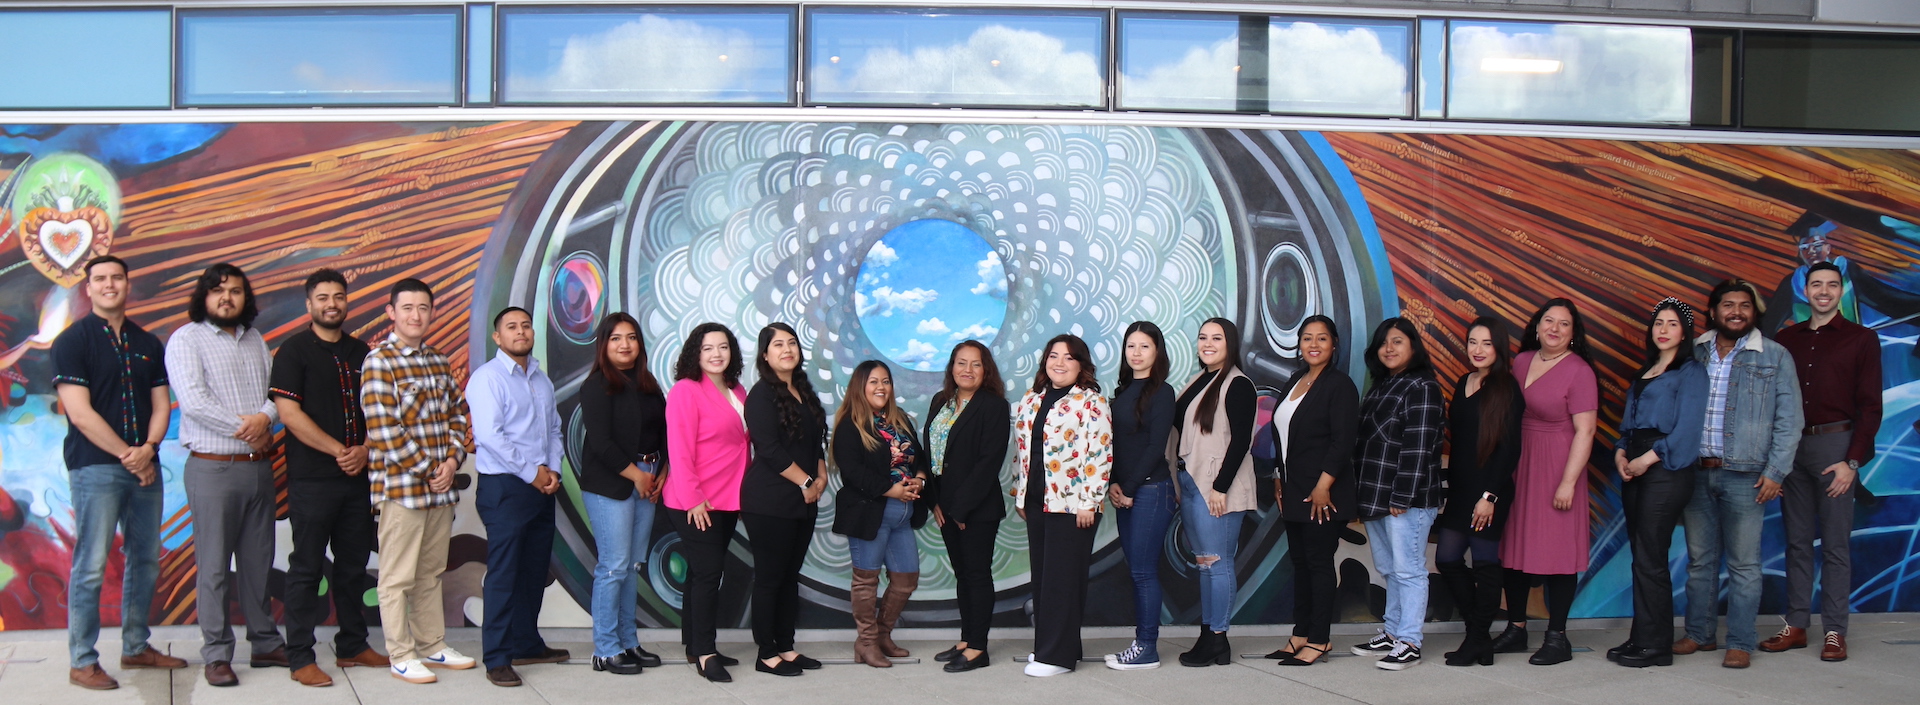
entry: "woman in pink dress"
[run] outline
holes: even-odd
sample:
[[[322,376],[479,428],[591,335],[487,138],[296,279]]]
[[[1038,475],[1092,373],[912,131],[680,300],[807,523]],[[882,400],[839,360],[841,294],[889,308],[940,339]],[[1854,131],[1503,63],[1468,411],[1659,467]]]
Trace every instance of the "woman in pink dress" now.
[[[1520,354],[1514,362],[1514,373],[1522,387],[1526,405],[1521,427],[1521,454],[1514,478],[1514,495],[1501,548],[1509,626],[1491,645],[1496,652],[1526,651],[1526,604],[1533,584],[1544,581],[1550,621],[1541,647],[1528,661],[1535,665],[1551,665],[1571,660],[1571,647],[1564,632],[1577,587],[1577,573],[1587,569],[1590,539],[1586,471],[1596,425],[1598,401],[1597,378],[1590,364],[1583,321],[1572,301],[1555,297],[1536,311],[1523,335]]]

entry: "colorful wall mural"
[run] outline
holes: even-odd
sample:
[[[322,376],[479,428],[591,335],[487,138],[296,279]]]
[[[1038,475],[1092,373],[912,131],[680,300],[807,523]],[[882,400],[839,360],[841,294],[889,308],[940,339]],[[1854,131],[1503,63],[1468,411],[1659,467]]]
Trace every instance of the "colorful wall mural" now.
[[[637,316],[660,376],[685,332],[709,319],[731,324],[748,344],[766,321],[785,320],[800,330],[816,385],[833,405],[852,366],[869,357],[891,361],[908,409],[923,411],[951,344],[970,337],[988,343],[1014,386],[1035,374],[1039,343],[1059,331],[1085,336],[1105,380],[1118,368],[1120,333],[1131,320],[1154,320],[1182,341],[1211,315],[1239,320],[1250,374],[1268,392],[1296,371],[1298,323],[1310,314],[1332,315],[1352,341],[1384,317],[1406,315],[1420,323],[1448,384],[1459,375],[1464,323],[1483,312],[1523,321],[1538,301],[1559,294],[1585,302],[1604,394],[1601,441],[1610,441],[1639,351],[1642,312],[1667,294],[1699,302],[1713,282],[1730,275],[1778,285],[1769,330],[1803,306],[1791,292],[1804,264],[1829,258],[1847,268],[1850,312],[1882,335],[1887,417],[1864,477],[1854,537],[1854,606],[1861,611],[1919,611],[1920,408],[1920,152],[1465,136],[1091,126],[634,121],[572,122],[18,126],[0,128],[0,607],[0,629],[62,628],[72,522],[47,345],[87,307],[75,266],[101,251],[125,257],[135,269],[132,317],[163,336],[183,322],[192,275],[216,260],[236,263],[252,274],[270,346],[304,325],[300,281],[319,265],[345,271],[355,291],[348,328],[365,339],[384,335],[383,289],[401,277],[421,277],[439,290],[442,315],[430,336],[464,376],[469,360],[490,355],[485,331],[469,327],[507,304],[528,307],[545,321],[537,350],[558,386],[572,454],[582,443],[575,393],[589,366],[592,324],[616,309]],[[1243,525],[1236,622],[1281,623],[1290,615],[1291,571],[1277,514],[1266,507]],[[1592,468],[1593,570],[1584,576],[1576,616],[1626,615],[1627,556],[1615,480]],[[178,478],[186,453],[170,442],[162,456],[168,498],[156,614],[170,624],[194,620],[191,514]],[[593,534],[569,470],[545,622],[583,626]],[[828,509],[803,572],[804,627],[845,626],[849,566],[845,540],[828,532]],[[475,624],[486,537],[468,501],[457,517],[446,590],[450,622]],[[684,567],[664,521],[650,550],[640,618],[648,626],[676,625]],[[1130,623],[1129,579],[1109,521],[1096,542],[1090,624]],[[994,565],[1000,624],[1026,624],[1028,570],[1023,524],[1005,523]],[[922,532],[924,580],[905,619],[910,626],[956,625],[952,583],[936,531]],[[1356,524],[1339,554],[1345,620],[1374,620],[1383,600]],[[1192,557],[1176,537],[1165,547],[1166,620],[1190,624],[1198,612]],[[745,627],[749,560],[744,534],[735,539],[724,620]],[[1784,605],[1779,519],[1768,517],[1766,610]],[[1191,345],[1172,345],[1177,379],[1196,371]],[[1363,377],[1356,344],[1340,355],[1347,372]],[[1453,608],[1437,589],[1431,617],[1449,619]]]

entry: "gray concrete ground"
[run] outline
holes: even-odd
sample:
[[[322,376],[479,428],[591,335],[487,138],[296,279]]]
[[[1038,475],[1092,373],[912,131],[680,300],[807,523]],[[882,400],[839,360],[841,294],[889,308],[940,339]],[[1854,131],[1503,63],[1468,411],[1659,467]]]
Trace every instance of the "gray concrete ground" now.
[[[1556,667],[1530,667],[1522,655],[1503,655],[1494,667],[1447,668],[1438,656],[1459,642],[1458,624],[1434,624],[1426,664],[1398,673],[1375,669],[1369,659],[1343,655],[1308,668],[1286,668],[1260,659],[1238,659],[1226,667],[1182,668],[1174,658],[1192,642],[1194,627],[1167,627],[1161,640],[1162,669],[1119,673],[1089,662],[1074,673],[1048,679],[1026,678],[1016,660],[1030,647],[1022,630],[998,630],[992,648],[994,666],[965,674],[946,674],[929,657],[950,644],[948,630],[903,630],[903,643],[924,661],[885,669],[835,664],[793,679],[755,673],[749,662],[732,669],[732,684],[708,684],[687,666],[673,664],[632,677],[591,671],[589,635],[581,629],[546,630],[550,643],[573,651],[575,662],[519,668],[526,686],[502,689],[488,684],[480,670],[440,673],[440,683],[416,686],[391,678],[384,669],[336,669],[324,650],[321,664],[336,679],[333,688],[304,688],[291,681],[286,670],[236,667],[241,686],[221,689],[207,687],[199,672],[197,628],[174,627],[157,630],[155,646],[194,662],[189,671],[120,671],[117,666],[117,632],[102,633],[103,661],[123,685],[118,691],[90,692],[68,685],[64,632],[0,632],[0,701],[8,705],[138,703],[285,705],[376,703],[491,705],[603,703],[837,705],[877,702],[1018,705],[1025,703],[1395,703],[1528,703],[1591,703],[1617,705],[1644,703],[1914,703],[1920,695],[1920,615],[1856,615],[1847,663],[1822,663],[1815,648],[1754,656],[1753,667],[1743,672],[1721,668],[1719,652],[1677,658],[1674,667],[1633,670],[1607,663],[1600,652],[1624,639],[1623,620],[1577,621],[1570,635],[1576,646],[1593,648]],[[1266,653],[1282,642],[1285,627],[1261,626],[1236,629],[1232,638],[1235,654]],[[819,658],[851,657],[848,632],[804,632],[801,651]],[[1095,656],[1125,647],[1129,629],[1089,629],[1088,653]],[[722,651],[748,661],[755,653],[744,630],[723,631]],[[642,639],[654,652],[678,654],[677,631],[647,630]],[[1336,653],[1372,634],[1369,625],[1340,625]],[[478,629],[458,629],[450,637],[455,648],[478,657]],[[1762,637],[1775,629],[1772,617],[1763,617]]]

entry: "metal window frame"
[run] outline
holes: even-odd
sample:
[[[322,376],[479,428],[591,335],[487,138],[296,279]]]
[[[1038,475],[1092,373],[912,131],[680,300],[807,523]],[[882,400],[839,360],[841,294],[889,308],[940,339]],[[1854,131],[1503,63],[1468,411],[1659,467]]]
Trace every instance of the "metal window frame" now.
[[[264,6],[175,7],[173,21],[173,104],[176,109],[236,108],[268,108],[288,110],[303,110],[349,108],[455,108],[464,105],[466,62],[466,3],[452,4],[423,4]],[[453,40],[452,100],[445,102],[424,101],[410,102],[349,102],[314,104],[277,104],[210,102],[189,102],[186,97],[184,32],[186,23],[194,16],[213,17],[299,17],[323,15],[358,15],[365,16],[422,14],[422,10],[449,14],[453,20]]]
[[[655,4],[628,2],[576,2],[554,3],[494,2],[494,80],[493,105],[515,107],[688,107],[697,108],[794,106],[798,98],[798,90],[794,83],[800,72],[795,54],[802,52],[800,23],[801,5],[761,2],[749,3],[687,3]],[[789,16],[788,35],[787,97],[780,101],[655,102],[631,101],[538,101],[512,100],[507,97],[505,73],[507,62],[504,40],[507,34],[509,15],[564,14],[616,14],[627,11],[637,16],[659,11],[669,12],[714,10],[716,14],[775,14],[783,11]]]

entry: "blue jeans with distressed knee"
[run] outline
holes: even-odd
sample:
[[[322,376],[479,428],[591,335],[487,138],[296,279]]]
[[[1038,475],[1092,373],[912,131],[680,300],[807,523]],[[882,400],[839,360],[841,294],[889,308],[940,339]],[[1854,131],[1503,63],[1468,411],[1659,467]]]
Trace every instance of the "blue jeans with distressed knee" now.
[[[1199,566],[1201,607],[1201,620],[1211,631],[1228,632],[1235,597],[1236,581],[1235,560],[1243,512],[1228,512],[1216,517],[1211,514],[1197,484],[1189,473],[1180,470],[1177,474],[1181,487],[1181,516],[1189,546]]]

